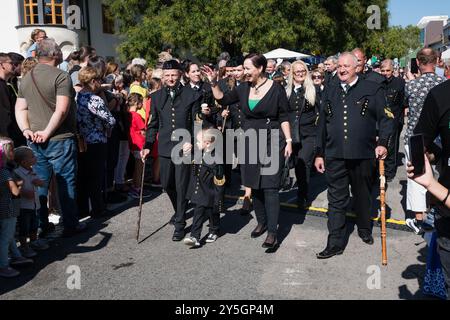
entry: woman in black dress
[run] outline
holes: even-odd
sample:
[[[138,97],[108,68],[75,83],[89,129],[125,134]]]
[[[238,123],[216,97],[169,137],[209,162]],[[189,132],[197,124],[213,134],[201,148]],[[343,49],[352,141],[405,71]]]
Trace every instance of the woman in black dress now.
[[[318,130],[317,123],[319,114],[320,100],[319,89],[314,84],[306,64],[299,59],[292,64],[287,86],[286,90],[289,101],[289,114],[292,132],[295,169],[295,172],[298,186],[297,201],[300,211],[310,204],[308,197],[308,190],[311,172],[314,162],[316,147],[316,139]]]
[[[254,238],[258,237],[268,231],[267,238],[263,244],[263,248],[275,248],[277,244],[277,237],[278,219],[280,208],[279,192],[282,168],[285,162],[285,157],[289,158],[292,153],[292,142],[288,114],[288,102],[285,90],[281,85],[267,78],[265,74],[267,61],[263,55],[251,54],[245,58],[244,64],[245,82],[225,94],[220,89],[217,83],[217,73],[206,66],[202,70],[210,81],[214,96],[220,105],[229,105],[240,102],[245,119],[243,126],[244,132],[256,131],[257,140],[246,144],[244,161],[242,162],[242,175],[243,185],[252,188],[253,202],[258,225],[250,235]],[[250,161],[255,151],[257,152],[257,162]],[[253,150],[251,155],[249,149],[258,145],[258,150]],[[260,155],[267,155],[270,159],[268,165],[266,156],[262,160]],[[275,164],[275,170],[266,170]],[[260,139],[268,140],[261,144]]]

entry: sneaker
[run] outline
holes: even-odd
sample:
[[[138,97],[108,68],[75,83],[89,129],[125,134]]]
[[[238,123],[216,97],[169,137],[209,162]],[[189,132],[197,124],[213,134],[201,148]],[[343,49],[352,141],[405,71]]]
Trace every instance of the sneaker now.
[[[29,264],[33,264],[34,261],[31,259],[21,256],[22,257],[12,258],[11,259],[10,265],[13,266],[20,266]]]
[[[424,232],[422,228],[418,224],[416,219],[406,219],[406,225],[417,235],[422,235]]]
[[[191,236],[192,237],[187,237],[183,240],[185,244],[191,247],[200,247],[200,243],[196,238]]]
[[[209,233],[206,240],[206,243],[211,243],[215,242],[218,238],[218,235],[211,233]]]
[[[20,275],[20,272],[10,267],[5,267],[7,268],[0,268],[0,277],[8,278],[12,278]]]
[[[37,254],[32,248],[28,247],[21,248],[21,252],[23,257],[27,258],[31,258],[36,256]]]
[[[46,240],[42,239],[37,239],[39,240],[31,241],[30,246],[33,250],[41,251],[46,250],[49,248],[48,242]]]

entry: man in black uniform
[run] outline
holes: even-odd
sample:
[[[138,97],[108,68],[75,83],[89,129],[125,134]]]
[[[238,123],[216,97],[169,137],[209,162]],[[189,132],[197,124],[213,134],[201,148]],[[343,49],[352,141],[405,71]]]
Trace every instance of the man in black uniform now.
[[[394,64],[392,60],[386,59],[381,64],[381,72],[385,79],[384,83],[383,83],[386,95],[386,102],[394,117],[394,124],[390,142],[389,145],[388,155],[385,162],[386,166],[385,175],[388,182],[393,180],[397,171],[397,163],[399,147],[399,141],[404,122],[404,112],[405,108],[404,104],[405,88],[405,81],[401,78],[397,78],[393,76],[394,70]]]
[[[320,259],[325,259],[343,253],[345,245],[346,225],[346,210],[350,200],[349,185],[351,187],[357,219],[358,233],[362,240],[368,244],[373,244],[373,240],[370,219],[372,198],[371,194],[376,165],[375,158],[385,158],[387,154],[387,147],[393,124],[391,113],[385,106],[385,99],[384,92],[380,85],[370,81],[360,79],[357,74],[357,58],[351,53],[343,53],[339,59],[338,74],[341,83],[328,88],[324,93],[319,119],[318,148],[318,156],[315,161],[316,169],[323,174],[326,168],[329,207],[328,220],[329,235],[326,249],[316,256]],[[377,123],[379,128],[379,138],[377,142]]]
[[[335,56],[330,56],[324,63],[326,69],[325,76],[324,86],[329,86],[331,82],[332,83],[339,82],[338,75],[337,77],[337,72],[338,58]]]
[[[369,69],[366,70],[366,63],[367,59],[365,54],[363,50],[359,48],[355,48],[352,52],[352,54],[356,57],[358,61],[357,72],[359,78],[378,83],[378,84],[382,84],[384,82],[385,78],[380,74]]]
[[[200,109],[201,94],[188,87],[183,87],[180,82],[181,71],[179,63],[173,59],[164,63],[163,67],[164,87],[151,95],[151,120],[149,123],[147,131],[146,144],[142,153],[142,159],[147,158],[158,134],[158,151],[160,163],[160,170],[161,182],[163,189],[167,192],[175,211],[173,219],[175,230],[172,241],[180,241],[184,239],[186,222],[185,215],[188,201],[186,199],[187,189],[189,184],[190,170],[190,165],[185,163],[179,164],[175,164],[172,160],[172,150],[178,144],[177,137],[172,133],[178,129],[188,130],[193,137],[193,122]],[[189,142],[184,143],[182,151],[186,157],[190,156],[192,148],[192,138]]]

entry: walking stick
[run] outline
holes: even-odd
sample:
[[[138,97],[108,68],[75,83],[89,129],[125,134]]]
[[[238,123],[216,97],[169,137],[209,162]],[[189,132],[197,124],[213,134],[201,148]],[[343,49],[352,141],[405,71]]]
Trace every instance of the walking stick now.
[[[138,217],[137,224],[136,239],[138,243],[139,241],[140,226],[141,220],[142,211],[143,201],[143,195],[144,183],[146,164],[146,160],[143,159],[143,166],[141,178],[140,193],[139,204]],[[146,126],[150,123],[152,119],[152,115],[150,115],[149,120],[150,121],[146,122]]]
[[[223,118],[225,119],[224,120],[222,124],[222,133],[224,133],[225,129],[225,127],[228,116],[227,116]],[[226,111],[229,111],[229,106],[227,106]]]
[[[381,218],[381,229],[382,251],[382,266],[386,266],[388,262],[387,258],[386,237],[386,209],[385,198],[386,182],[385,175],[384,160],[380,160],[379,164],[380,178],[380,196]]]

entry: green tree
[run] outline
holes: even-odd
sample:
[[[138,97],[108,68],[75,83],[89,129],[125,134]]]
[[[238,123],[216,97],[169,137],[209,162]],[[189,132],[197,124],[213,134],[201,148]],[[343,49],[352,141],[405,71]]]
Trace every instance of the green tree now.
[[[213,60],[221,51],[227,51],[234,55],[244,52],[263,52],[280,47],[293,50],[310,51],[318,51],[324,55],[332,54],[359,46],[364,47],[377,32],[368,29],[366,22],[369,17],[367,6],[378,5],[381,10],[382,25],[385,29],[388,24],[387,0],[267,0],[261,1],[245,0],[107,0],[115,17],[119,20],[122,43],[118,49],[123,60],[139,55],[154,61],[164,42],[174,44],[177,50],[191,53],[203,60]]]
[[[383,57],[388,58],[400,58],[408,54],[409,49],[417,49],[420,45],[420,41],[419,37],[420,33],[420,28],[413,26],[409,26],[405,28],[399,26],[395,26],[379,32],[368,40],[367,45],[368,51],[374,54],[379,54]]]

